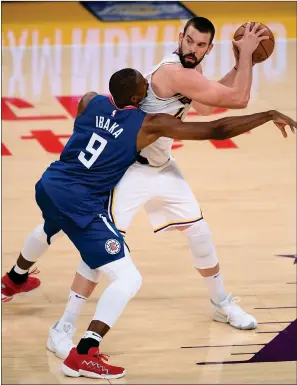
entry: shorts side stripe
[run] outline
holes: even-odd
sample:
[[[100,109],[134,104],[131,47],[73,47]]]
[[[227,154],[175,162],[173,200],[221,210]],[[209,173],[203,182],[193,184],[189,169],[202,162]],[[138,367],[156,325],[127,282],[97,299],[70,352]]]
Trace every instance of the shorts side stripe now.
[[[203,215],[200,215],[202,216],[196,218],[192,220],[183,221],[177,222],[172,222],[155,229],[154,228],[154,233],[160,232],[165,230],[170,227],[175,226],[179,226],[191,224],[199,221],[203,219]]]
[[[117,225],[114,213],[114,204],[116,191],[116,188],[112,189],[114,190],[111,190],[109,199],[108,210],[108,214],[110,219],[115,225],[118,231],[124,234],[126,234],[126,231],[122,229],[120,229]]]

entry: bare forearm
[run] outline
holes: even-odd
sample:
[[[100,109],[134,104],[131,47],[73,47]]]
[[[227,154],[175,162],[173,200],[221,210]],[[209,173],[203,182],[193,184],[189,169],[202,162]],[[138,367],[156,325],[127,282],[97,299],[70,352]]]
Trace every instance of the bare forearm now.
[[[162,136],[166,136],[178,139],[187,140],[208,140],[212,139],[217,140],[223,140],[240,135],[257,127],[273,119],[273,111],[268,111],[249,115],[222,118],[209,122],[192,122],[180,123],[178,127],[172,125],[169,129],[162,133]]]
[[[246,104],[249,100],[252,81],[252,57],[243,53],[242,53],[239,58],[239,62],[237,71],[235,70],[237,73],[235,77],[233,86],[236,90],[240,92],[240,97],[241,95],[242,100],[246,101]]]
[[[212,129],[214,138],[212,139],[223,140],[237,136],[249,131],[273,119],[272,111],[267,111],[248,115],[232,117],[227,117],[211,122],[213,125]]]
[[[138,142],[141,135],[145,138],[145,146],[161,137],[168,137],[176,139],[189,140],[223,140],[240,135],[264,124],[269,121],[273,121],[274,125],[280,130],[284,138],[287,138],[286,126],[289,126],[292,132],[295,133],[297,124],[293,119],[275,110],[268,111],[242,116],[221,118],[210,122],[183,122],[167,114],[157,114],[145,117],[145,122],[138,135]]]

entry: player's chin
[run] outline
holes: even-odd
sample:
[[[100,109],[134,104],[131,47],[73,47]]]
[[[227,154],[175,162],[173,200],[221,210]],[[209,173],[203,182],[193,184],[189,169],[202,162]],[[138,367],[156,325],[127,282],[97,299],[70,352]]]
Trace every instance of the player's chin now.
[[[198,65],[197,64],[196,60],[190,59],[184,59],[184,67],[189,68],[194,68]]]

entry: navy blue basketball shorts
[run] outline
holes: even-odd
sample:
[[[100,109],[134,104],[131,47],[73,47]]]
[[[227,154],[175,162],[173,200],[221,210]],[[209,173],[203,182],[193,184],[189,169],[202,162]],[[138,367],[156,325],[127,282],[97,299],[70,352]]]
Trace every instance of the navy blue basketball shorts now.
[[[36,192],[36,201],[42,213],[44,220],[44,230],[47,236],[47,241],[49,245],[51,237],[63,230],[78,250],[83,260],[92,270],[114,261],[125,257],[124,245],[125,243],[123,237],[109,218],[108,213],[104,210],[96,216],[94,220],[85,228],[80,228],[69,218],[60,212],[56,206],[55,206],[39,181],[35,186]]]

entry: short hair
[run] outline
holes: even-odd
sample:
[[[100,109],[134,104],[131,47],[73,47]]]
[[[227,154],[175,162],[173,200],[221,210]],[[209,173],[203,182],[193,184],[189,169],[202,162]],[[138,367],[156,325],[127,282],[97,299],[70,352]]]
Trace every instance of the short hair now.
[[[138,75],[137,71],[133,69],[129,68],[125,68],[114,73],[111,77],[109,83],[109,89],[111,94],[115,101],[119,101],[129,104],[131,97],[137,93]]]
[[[203,33],[207,33],[209,32],[211,36],[210,39],[210,43],[212,43],[215,33],[215,28],[211,21],[206,18],[197,16],[189,20],[188,21],[185,26],[184,29],[184,34],[186,33],[187,29],[191,26],[192,26],[200,32]]]

